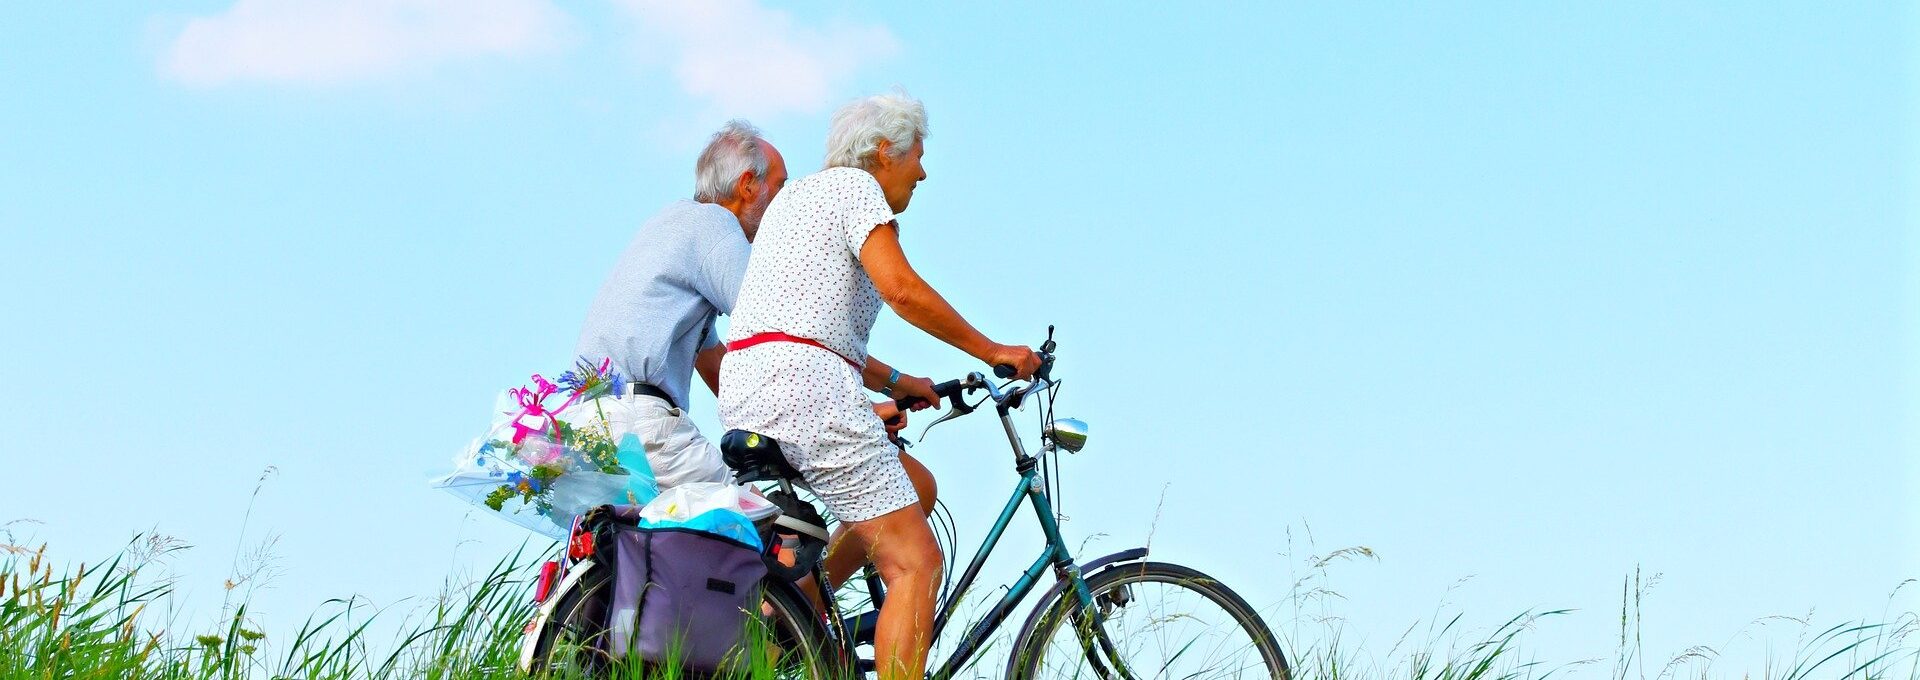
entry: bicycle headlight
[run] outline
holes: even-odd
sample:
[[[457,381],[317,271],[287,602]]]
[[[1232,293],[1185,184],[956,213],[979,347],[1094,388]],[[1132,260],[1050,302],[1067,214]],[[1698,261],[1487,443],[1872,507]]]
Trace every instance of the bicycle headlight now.
[[[1061,418],[1054,420],[1048,431],[1049,438],[1057,447],[1073,452],[1078,452],[1086,445],[1088,426],[1084,421],[1070,418]]]

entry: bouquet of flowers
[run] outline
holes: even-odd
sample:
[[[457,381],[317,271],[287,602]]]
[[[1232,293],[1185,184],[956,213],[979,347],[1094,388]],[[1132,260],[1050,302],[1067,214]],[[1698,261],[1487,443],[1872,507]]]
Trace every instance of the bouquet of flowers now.
[[[595,364],[582,357],[572,369],[561,374],[557,383],[534,373],[531,387],[513,388],[503,395],[493,427],[454,458],[454,472],[430,481],[430,485],[489,509],[526,528],[559,539],[565,539],[574,517],[594,506],[607,503],[644,504],[659,494],[638,438],[629,433],[616,441],[598,408],[597,398],[618,394],[624,382],[607,358]],[[561,397],[557,407],[549,403]]]

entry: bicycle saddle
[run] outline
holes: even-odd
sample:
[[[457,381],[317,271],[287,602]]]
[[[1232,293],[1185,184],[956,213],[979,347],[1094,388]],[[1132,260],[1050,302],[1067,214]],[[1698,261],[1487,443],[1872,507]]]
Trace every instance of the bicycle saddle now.
[[[759,481],[791,481],[800,479],[800,475],[784,457],[777,442],[773,438],[742,430],[728,430],[722,437],[720,447],[724,462],[734,471],[736,483],[744,484]]]

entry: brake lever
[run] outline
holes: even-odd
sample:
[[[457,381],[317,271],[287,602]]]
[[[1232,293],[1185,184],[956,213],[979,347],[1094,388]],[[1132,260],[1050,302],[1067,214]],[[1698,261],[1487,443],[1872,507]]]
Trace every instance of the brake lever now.
[[[1007,392],[1003,402],[1008,408],[1014,410],[1023,410],[1029,398],[1035,394],[1048,390],[1055,384],[1051,380],[1037,379],[1018,389]]]
[[[985,398],[969,406],[962,397],[954,397],[949,400],[952,404],[951,408],[940,417],[926,425],[919,437],[916,441],[923,441],[929,431],[939,424],[973,412],[980,404],[985,402]]]

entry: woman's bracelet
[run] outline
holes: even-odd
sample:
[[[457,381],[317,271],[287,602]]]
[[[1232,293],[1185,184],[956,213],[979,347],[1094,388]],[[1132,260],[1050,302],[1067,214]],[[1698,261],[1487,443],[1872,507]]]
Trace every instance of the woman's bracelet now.
[[[892,368],[882,392],[891,397],[897,386],[897,383],[901,375],[900,371],[896,368]]]

